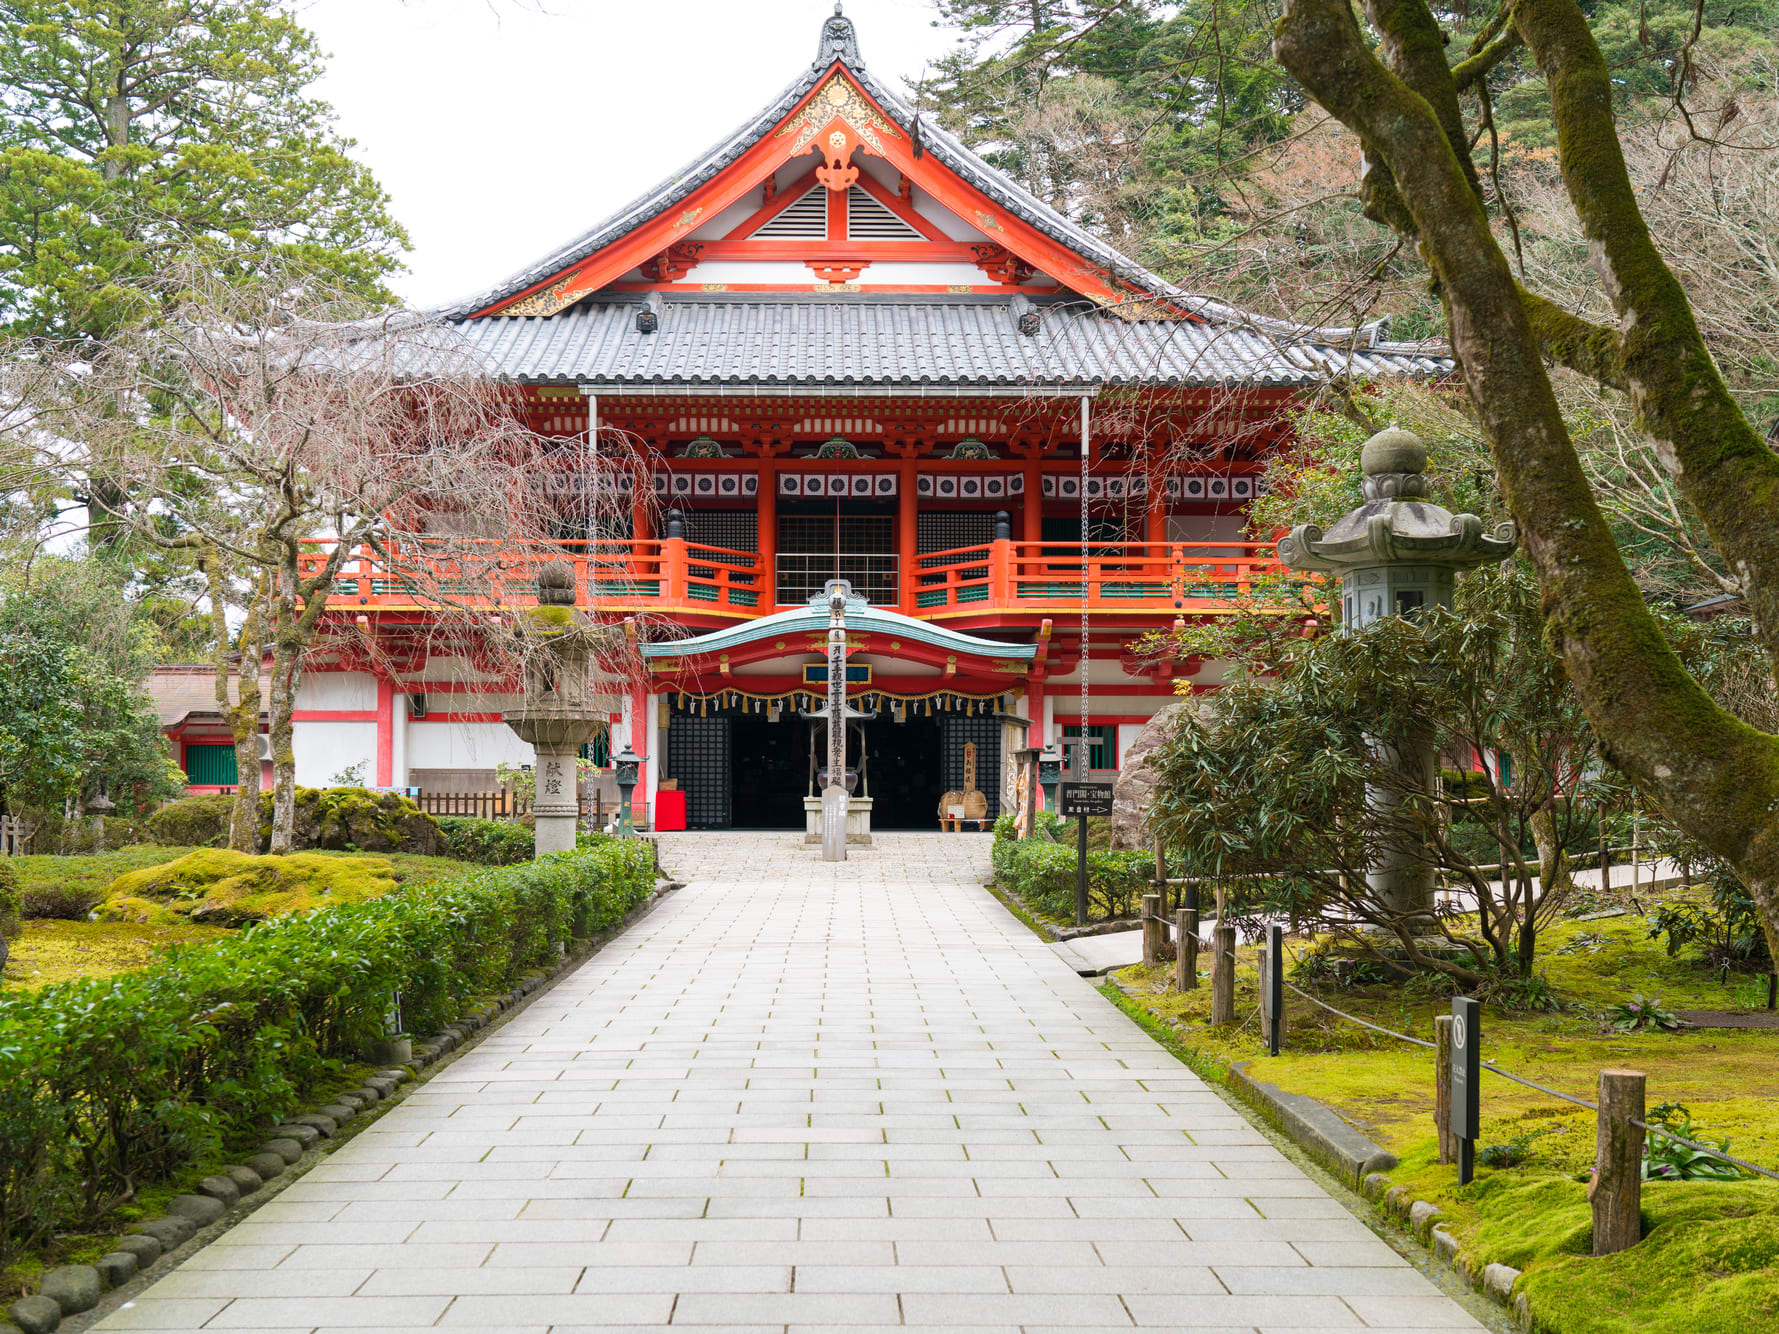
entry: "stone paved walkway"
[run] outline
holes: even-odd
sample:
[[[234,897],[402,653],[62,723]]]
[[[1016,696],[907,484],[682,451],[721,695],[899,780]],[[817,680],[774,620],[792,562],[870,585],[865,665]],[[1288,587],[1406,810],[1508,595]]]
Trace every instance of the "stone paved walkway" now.
[[[897,835],[831,869],[788,836],[707,834],[664,837],[663,862],[689,886],[257,1212],[97,1327],[106,1330],[384,1330],[474,1328],[517,1334],[688,1326],[735,1331],[1046,1330],[1433,1330],[1482,1329],[1004,912],[983,889],[987,836]]]

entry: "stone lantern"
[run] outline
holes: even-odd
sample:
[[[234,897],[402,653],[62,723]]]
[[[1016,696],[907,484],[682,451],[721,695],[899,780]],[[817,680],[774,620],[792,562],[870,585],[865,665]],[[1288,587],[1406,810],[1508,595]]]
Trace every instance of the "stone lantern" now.
[[[1279,557],[1291,569],[1339,575],[1343,629],[1357,631],[1389,615],[1415,616],[1423,607],[1451,605],[1456,572],[1509,557],[1517,546],[1515,527],[1510,521],[1486,532],[1483,520],[1472,514],[1455,514],[1428,500],[1427,451],[1418,436],[1393,427],[1371,436],[1361,451],[1363,503],[1325,531],[1314,525],[1300,525],[1276,544]],[[1399,847],[1384,853],[1366,877],[1374,899],[1405,916],[1431,913],[1434,903],[1431,859]],[[1432,792],[1438,758],[1431,738],[1410,738],[1400,746],[1383,747],[1390,757],[1420,779],[1410,787]],[[1370,787],[1367,804],[1386,819],[1402,801],[1401,793]]]
[[[535,845],[537,856],[575,848],[579,815],[578,760],[580,750],[603,726],[593,696],[590,667],[595,631],[575,610],[575,582],[572,566],[555,560],[544,566],[537,576],[537,606],[519,612],[517,634],[524,643],[524,703],[521,709],[503,713],[503,721],[536,751]]]

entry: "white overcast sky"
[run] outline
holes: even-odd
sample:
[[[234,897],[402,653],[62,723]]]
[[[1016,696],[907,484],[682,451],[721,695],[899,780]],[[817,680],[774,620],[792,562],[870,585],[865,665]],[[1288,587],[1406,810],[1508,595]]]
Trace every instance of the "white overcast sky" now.
[[[384,186],[413,241],[407,272],[392,285],[410,305],[431,306],[486,288],[589,226],[662,179],[756,113],[813,58],[830,0],[311,0],[298,10],[329,56],[327,75],[313,90],[337,109],[340,127]],[[933,27],[930,0],[847,0],[846,12],[857,24],[863,57],[875,75],[902,83],[950,47],[954,35]]]

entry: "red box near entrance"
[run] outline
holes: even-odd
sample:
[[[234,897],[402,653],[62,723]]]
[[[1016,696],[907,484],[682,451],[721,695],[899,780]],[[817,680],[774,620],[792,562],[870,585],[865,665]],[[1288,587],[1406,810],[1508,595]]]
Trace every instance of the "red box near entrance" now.
[[[661,790],[656,795],[654,815],[655,819],[654,827],[655,831],[683,831],[686,827],[686,795],[685,791]]]

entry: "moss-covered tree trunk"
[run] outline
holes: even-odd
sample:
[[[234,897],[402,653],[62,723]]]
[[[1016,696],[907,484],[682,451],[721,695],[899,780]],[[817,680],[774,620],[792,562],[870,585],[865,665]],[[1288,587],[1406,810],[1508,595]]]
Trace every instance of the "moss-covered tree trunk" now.
[[[1554,808],[1548,805],[1532,813],[1529,822],[1539,859],[1540,900],[1551,900],[1553,896],[1566,896],[1573,887],[1567,851],[1562,847]]]
[[[1704,518],[1721,553],[1743,580],[1757,631],[1779,662],[1779,460],[1737,410],[1703,344],[1686,298],[1652,243],[1629,184],[1613,121],[1609,73],[1575,0],[1517,0],[1511,20],[1550,83],[1565,182],[1620,323],[1616,330],[1588,326],[1565,313],[1547,319],[1519,287],[1491,229],[1461,121],[1454,120],[1458,89],[1443,57],[1431,58],[1440,32],[1425,0],[1367,0],[1366,15],[1385,39],[1375,53],[1348,0],[1287,0],[1275,34],[1275,53],[1316,102],[1357,133],[1365,150],[1367,211],[1417,242],[1445,302],[1453,351],[1541,586],[1546,624],[1607,757],[1662,806],[1677,825],[1730,862],[1751,889],[1768,941],[1779,946],[1779,739],[1754,730],[1716,703],[1683,668],[1634,584],[1583,473],[1545,367],[1545,357],[1602,366],[1627,386],[1648,430],[1663,443],[1678,485]]]
[[[270,688],[270,710],[269,729],[273,768],[272,812],[269,853],[288,854],[294,847],[295,808],[294,704],[304,645],[288,608],[281,608],[274,634]]]

